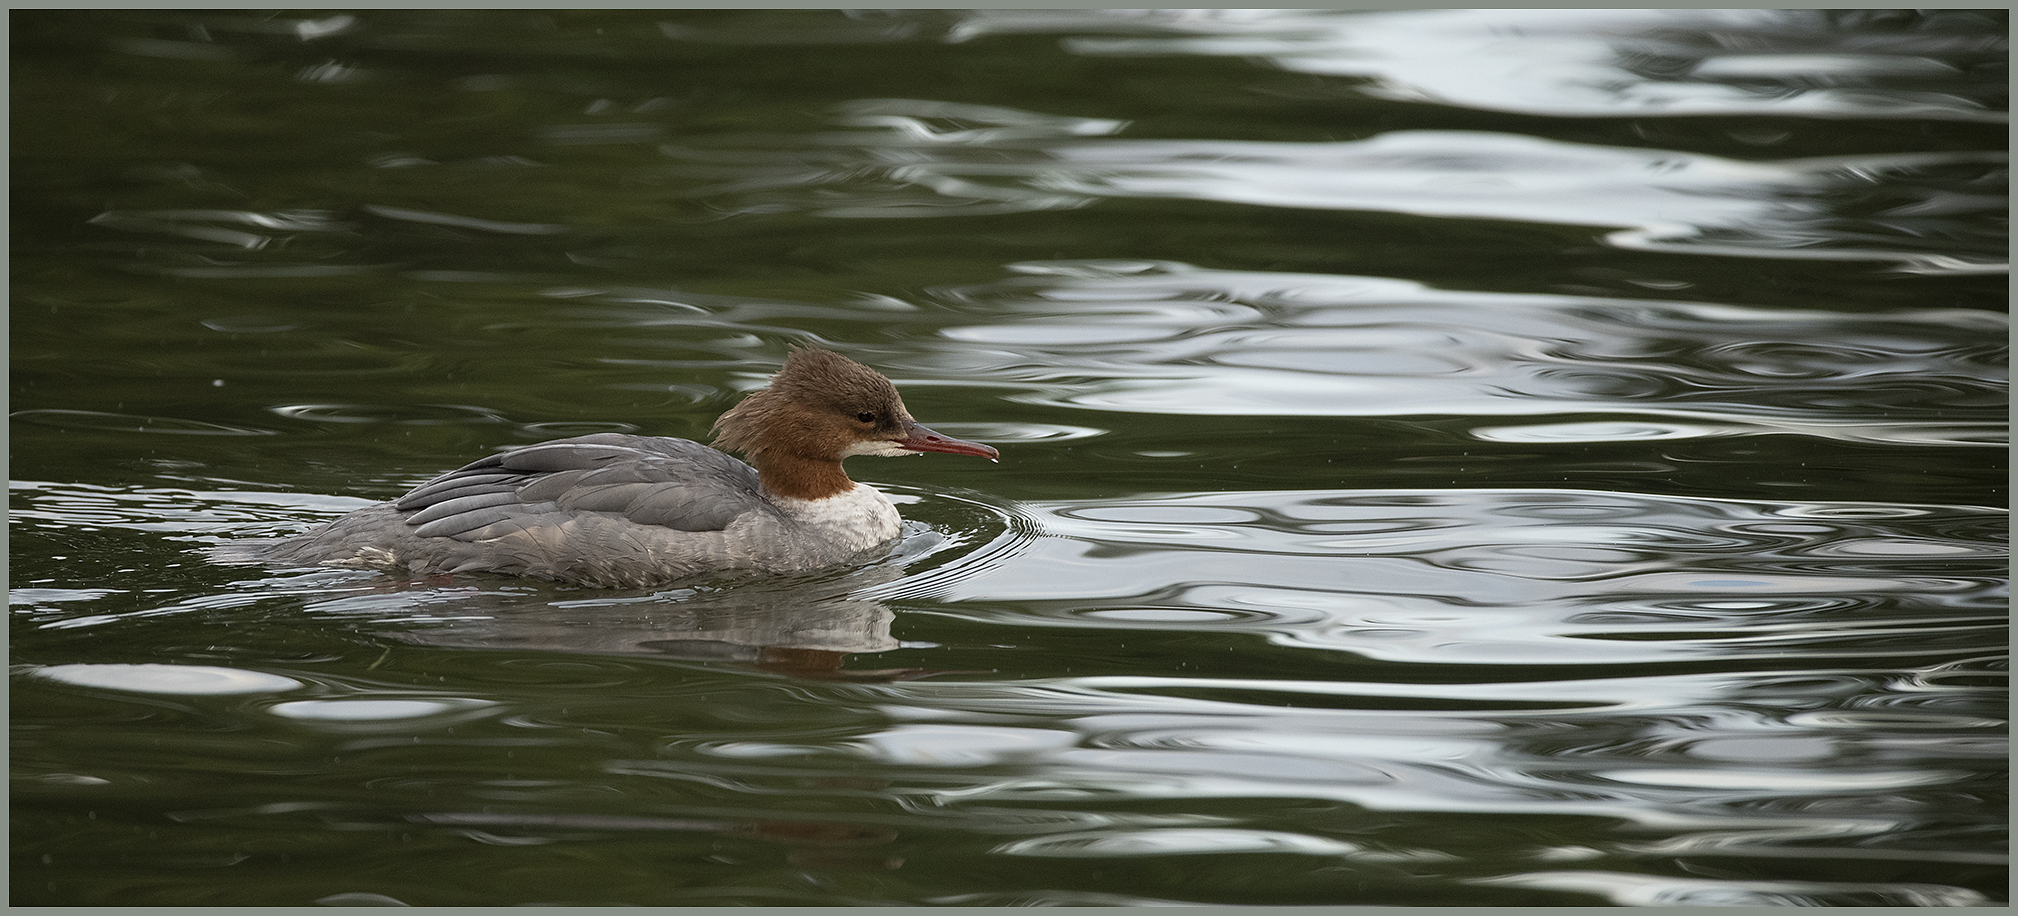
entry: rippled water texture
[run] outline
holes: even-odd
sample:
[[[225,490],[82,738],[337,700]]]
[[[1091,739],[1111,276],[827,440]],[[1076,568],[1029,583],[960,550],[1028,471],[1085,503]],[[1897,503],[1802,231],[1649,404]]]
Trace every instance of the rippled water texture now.
[[[2000,10],[889,11],[373,12],[15,11],[12,20],[10,902],[49,905],[1004,905],[1987,906],[2006,902],[2007,12]],[[299,532],[504,446],[604,430],[694,438],[801,343],[829,346],[887,372],[923,423],[1001,448],[1000,465],[949,456],[849,463],[901,505],[905,535],[878,559],[794,576],[715,575],[656,590],[594,590],[486,576],[429,579],[217,563],[215,547]]]

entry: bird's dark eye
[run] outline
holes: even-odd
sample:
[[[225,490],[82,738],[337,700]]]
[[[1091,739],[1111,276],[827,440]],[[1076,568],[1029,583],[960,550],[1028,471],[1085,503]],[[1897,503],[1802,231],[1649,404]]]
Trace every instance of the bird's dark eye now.
[[[857,417],[858,421],[866,423],[875,422],[876,416],[873,412],[864,412],[858,413]]]

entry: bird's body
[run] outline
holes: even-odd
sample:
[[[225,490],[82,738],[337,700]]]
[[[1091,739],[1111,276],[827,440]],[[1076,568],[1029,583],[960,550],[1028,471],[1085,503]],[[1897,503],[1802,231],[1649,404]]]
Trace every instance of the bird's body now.
[[[840,461],[853,455],[900,455],[931,451],[996,458],[995,449],[936,434],[913,421],[893,387],[881,374],[829,352],[809,349],[794,352],[769,387],[753,393],[717,421],[718,442],[750,455],[752,465],[700,443],[682,439],[602,433],[519,447],[466,465],[392,500],[352,512],[319,529],[275,545],[260,557],[270,562],[397,570],[415,574],[505,573],[600,587],[647,586],[723,569],[781,572],[817,568],[850,560],[897,537],[902,519],[886,495],[847,478]]]

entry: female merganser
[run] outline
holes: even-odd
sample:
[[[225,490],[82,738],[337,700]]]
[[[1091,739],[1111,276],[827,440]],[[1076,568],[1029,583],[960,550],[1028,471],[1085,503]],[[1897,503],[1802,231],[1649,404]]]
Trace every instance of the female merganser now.
[[[887,377],[834,353],[809,348],[793,351],[767,388],[753,392],[713,424],[716,444],[743,452],[750,465],[700,443],[682,439],[602,433],[544,442],[484,458],[423,484],[395,500],[356,510],[311,533],[281,542],[259,554],[267,562],[403,570],[415,574],[506,573],[599,587],[641,587],[717,570],[742,569],[781,572],[833,565],[896,538],[901,517],[885,494],[848,478],[841,461],[855,455],[899,456],[933,451],[998,459],[997,449],[939,434],[916,423]]]

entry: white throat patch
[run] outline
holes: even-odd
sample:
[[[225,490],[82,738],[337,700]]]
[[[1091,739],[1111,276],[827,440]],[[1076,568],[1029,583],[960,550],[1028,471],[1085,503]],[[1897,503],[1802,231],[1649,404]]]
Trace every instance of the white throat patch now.
[[[857,456],[897,457],[921,454],[899,446],[897,442],[890,440],[865,440],[852,443],[841,454],[843,458]]]

